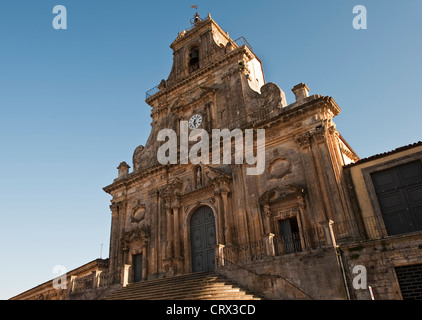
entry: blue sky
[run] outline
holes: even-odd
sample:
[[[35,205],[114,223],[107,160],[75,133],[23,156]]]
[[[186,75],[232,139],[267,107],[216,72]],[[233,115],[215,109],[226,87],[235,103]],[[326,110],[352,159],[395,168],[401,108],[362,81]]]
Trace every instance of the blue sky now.
[[[205,17],[208,12],[234,40],[244,35],[262,61],[267,82],[274,82],[285,92],[289,103],[294,101],[291,89],[300,82],[307,83],[312,93],[332,96],[342,109],[342,114],[335,118],[337,128],[361,158],[386,151],[421,140],[422,107],[420,100],[422,65],[422,1],[350,0],[240,1],[200,0],[196,1],[82,0],[1,0],[0,8],[0,299],[6,299],[53,278],[53,266],[62,265],[71,270],[99,257],[108,257],[110,223],[109,196],[102,189],[117,176],[117,166],[122,160],[131,164],[134,149],[147,141],[150,130],[150,108],[145,102],[145,92],[169,75],[172,63],[172,52],[169,46],[179,32],[188,27],[194,12],[190,5],[198,5],[200,15]],[[53,7],[59,4],[67,7],[68,30],[56,30],[52,27]],[[368,30],[355,30],[352,25],[354,5],[365,5],[368,13]]]

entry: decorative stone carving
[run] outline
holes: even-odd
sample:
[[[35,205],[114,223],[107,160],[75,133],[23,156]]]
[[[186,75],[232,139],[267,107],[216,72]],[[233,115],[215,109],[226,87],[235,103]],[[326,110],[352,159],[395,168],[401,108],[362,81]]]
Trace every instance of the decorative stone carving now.
[[[184,189],[184,193],[188,193],[188,192],[192,191],[192,179],[188,178],[186,181],[186,185]]]
[[[134,171],[137,171],[147,166],[152,160],[151,155],[151,151],[143,146],[141,145],[135,149],[133,156],[133,161]]]
[[[164,198],[167,197],[171,197],[174,195],[181,194],[183,189],[183,182],[181,179],[177,178],[175,179],[164,187],[161,191],[161,193]]]
[[[281,89],[276,85],[273,83],[268,83],[261,87],[261,96],[264,100],[263,106],[266,107],[270,106],[280,108],[283,106],[283,98]]]
[[[129,248],[132,242],[136,241],[140,241],[141,242],[141,246],[145,246],[150,238],[151,234],[151,229],[149,225],[145,225],[131,230],[124,233],[121,239],[122,250],[126,252]]]
[[[225,180],[231,180],[231,167],[228,165],[220,165],[222,166],[214,167],[206,167],[204,173],[205,179],[206,184],[209,184],[214,183],[222,179]]]
[[[310,142],[311,134],[308,132],[307,132],[303,134],[300,134],[293,136],[294,141],[302,148],[306,148],[310,146]]]
[[[141,200],[138,200],[137,205],[132,209],[131,222],[134,223],[138,223],[145,219],[145,212],[146,208],[145,204],[141,204],[140,201]]]
[[[287,175],[291,173],[292,173],[292,165],[289,161],[284,158],[279,157],[275,157],[277,158],[272,159],[268,166],[268,171],[270,179],[282,179]]]
[[[290,197],[297,197],[303,199],[305,195],[305,191],[303,187],[292,185],[288,185],[283,187],[276,187],[263,193],[259,198],[258,201],[261,206],[263,213],[267,213],[269,204],[281,201]]]

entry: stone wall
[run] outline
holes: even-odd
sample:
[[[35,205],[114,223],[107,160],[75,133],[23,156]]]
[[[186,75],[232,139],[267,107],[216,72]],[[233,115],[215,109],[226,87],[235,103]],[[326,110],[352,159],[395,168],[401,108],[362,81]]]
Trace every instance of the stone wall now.
[[[352,299],[365,300],[371,299],[369,289],[361,289],[355,290],[353,287],[353,280],[359,273],[353,273],[353,267],[360,265],[366,268],[367,276],[367,285],[372,287],[375,300],[402,300],[402,295],[394,267],[399,267],[419,264],[422,260],[422,241],[420,233],[411,234],[370,241],[340,247],[346,272],[351,295]]]
[[[336,254],[334,248],[327,248],[309,251],[268,258],[236,265],[228,264],[219,270],[222,274],[247,289],[261,296],[266,299],[289,300],[338,300],[347,299],[341,270],[337,261]]]
[[[111,286],[102,288],[98,288],[74,292],[68,294],[66,298],[66,300],[100,300],[105,297],[109,295],[123,286],[119,284]]]

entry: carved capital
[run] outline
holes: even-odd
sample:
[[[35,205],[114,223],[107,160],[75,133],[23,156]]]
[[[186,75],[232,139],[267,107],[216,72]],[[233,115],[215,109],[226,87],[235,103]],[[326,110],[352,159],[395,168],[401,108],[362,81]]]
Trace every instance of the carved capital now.
[[[165,197],[163,198],[164,202],[164,206],[166,210],[170,210],[171,208],[171,198],[169,197]]]
[[[271,212],[269,203],[264,205],[263,206],[263,211],[265,215],[265,216],[269,217],[271,216]]]
[[[305,132],[307,133],[295,135],[293,138],[296,143],[302,148],[306,148],[310,146],[310,139],[311,135],[309,132]]]
[[[171,209],[179,209],[181,205],[180,197],[179,196],[175,196],[172,201],[171,204]]]
[[[231,192],[231,190],[227,185],[223,184],[224,185],[220,186],[220,190],[219,188],[221,195],[226,196]]]
[[[214,190],[214,195],[217,197],[221,196],[221,191],[217,186]]]
[[[328,133],[328,129],[324,126],[320,126],[316,128],[311,132],[313,139],[317,142],[323,142],[327,140]]]

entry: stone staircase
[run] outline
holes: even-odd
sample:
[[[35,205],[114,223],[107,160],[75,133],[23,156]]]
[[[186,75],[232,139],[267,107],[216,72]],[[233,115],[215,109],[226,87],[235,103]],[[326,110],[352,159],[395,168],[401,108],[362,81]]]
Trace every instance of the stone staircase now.
[[[248,292],[241,288],[234,282],[220,275],[208,272],[201,272],[178,276],[150,280],[131,284],[114,292],[102,300],[261,300],[260,297]]]

